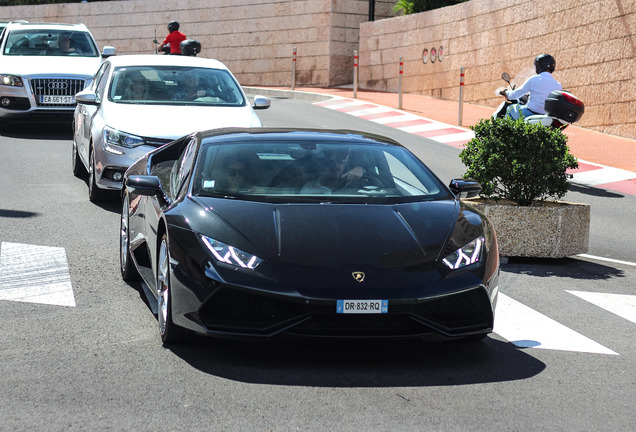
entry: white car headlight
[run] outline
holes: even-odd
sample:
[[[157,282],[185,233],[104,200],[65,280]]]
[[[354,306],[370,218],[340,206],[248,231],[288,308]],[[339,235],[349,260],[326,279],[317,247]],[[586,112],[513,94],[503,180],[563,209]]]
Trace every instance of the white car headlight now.
[[[471,265],[480,261],[483,245],[485,240],[484,237],[479,237],[446,257],[442,260],[445,265],[452,270],[457,269]]]
[[[206,236],[201,236],[204,243],[217,261],[243,268],[254,270],[263,260],[254,255],[249,254],[231,246]]]
[[[24,86],[22,78],[19,76],[12,75],[0,74],[0,83],[3,85],[9,86],[22,87]]]
[[[123,151],[110,147],[114,145],[119,147],[132,148],[145,144],[145,140],[143,138],[117,130],[106,126],[103,131],[103,140],[104,150],[117,154],[123,154]]]

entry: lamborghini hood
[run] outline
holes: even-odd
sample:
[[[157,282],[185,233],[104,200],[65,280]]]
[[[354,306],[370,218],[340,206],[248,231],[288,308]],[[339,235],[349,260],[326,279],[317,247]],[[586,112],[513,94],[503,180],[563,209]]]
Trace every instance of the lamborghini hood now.
[[[272,204],[225,200],[205,199],[200,201],[207,213],[194,228],[202,234],[212,237],[222,235],[217,240],[227,243],[272,262],[302,266],[329,268],[358,267],[392,268],[418,266],[433,261],[438,257],[457,220],[460,205],[453,201],[442,201],[389,205],[311,204]]]

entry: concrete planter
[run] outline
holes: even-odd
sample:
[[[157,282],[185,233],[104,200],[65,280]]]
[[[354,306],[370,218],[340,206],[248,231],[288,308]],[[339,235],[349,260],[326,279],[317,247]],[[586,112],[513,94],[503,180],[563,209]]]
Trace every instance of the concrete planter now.
[[[501,201],[497,202],[480,199],[465,199],[464,202],[487,216],[495,228],[499,246],[499,252],[502,257],[519,257],[560,258],[588,252],[589,243],[590,215],[590,206],[586,204],[579,204],[554,201],[544,201],[531,206],[519,206],[514,203]]]

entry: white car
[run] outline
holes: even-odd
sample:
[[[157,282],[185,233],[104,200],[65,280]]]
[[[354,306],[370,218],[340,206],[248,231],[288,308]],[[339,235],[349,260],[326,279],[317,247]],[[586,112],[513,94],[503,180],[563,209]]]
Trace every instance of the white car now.
[[[88,172],[89,198],[92,202],[103,200],[104,190],[121,190],[123,175],[127,168],[146,153],[164,144],[197,130],[212,129],[227,127],[261,127],[262,123],[254,110],[270,108],[270,99],[255,95],[252,107],[240,85],[227,67],[217,60],[187,56],[149,54],[117,56],[105,60],[88,88],[76,95],[78,104],[75,111],[73,126],[74,130],[72,164],[74,174],[79,177]]]
[[[0,42],[0,120],[27,118],[32,116],[70,118],[75,107],[75,94],[86,87],[102,62],[104,58],[115,54],[114,47],[105,47],[102,55],[98,50],[95,40],[84,24],[62,24],[13,22],[7,24],[2,34]]]

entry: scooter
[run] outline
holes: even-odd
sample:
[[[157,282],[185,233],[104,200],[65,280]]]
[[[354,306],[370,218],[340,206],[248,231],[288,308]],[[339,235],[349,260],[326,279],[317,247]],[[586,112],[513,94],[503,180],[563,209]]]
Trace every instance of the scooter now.
[[[558,129],[565,129],[567,126],[580,120],[584,112],[584,103],[574,95],[566,91],[552,91],[546,99],[544,107],[547,114],[537,114],[523,118],[525,121],[532,124],[540,124],[547,127],[552,127]],[[514,103],[526,104],[529,96],[525,95],[517,100],[504,100],[493,114],[492,119],[505,117],[507,108]],[[516,85],[511,83],[510,76],[506,71],[502,75],[502,79],[507,82],[509,87],[514,90]],[[506,96],[504,92],[505,88],[501,87],[496,90],[496,95]]]

